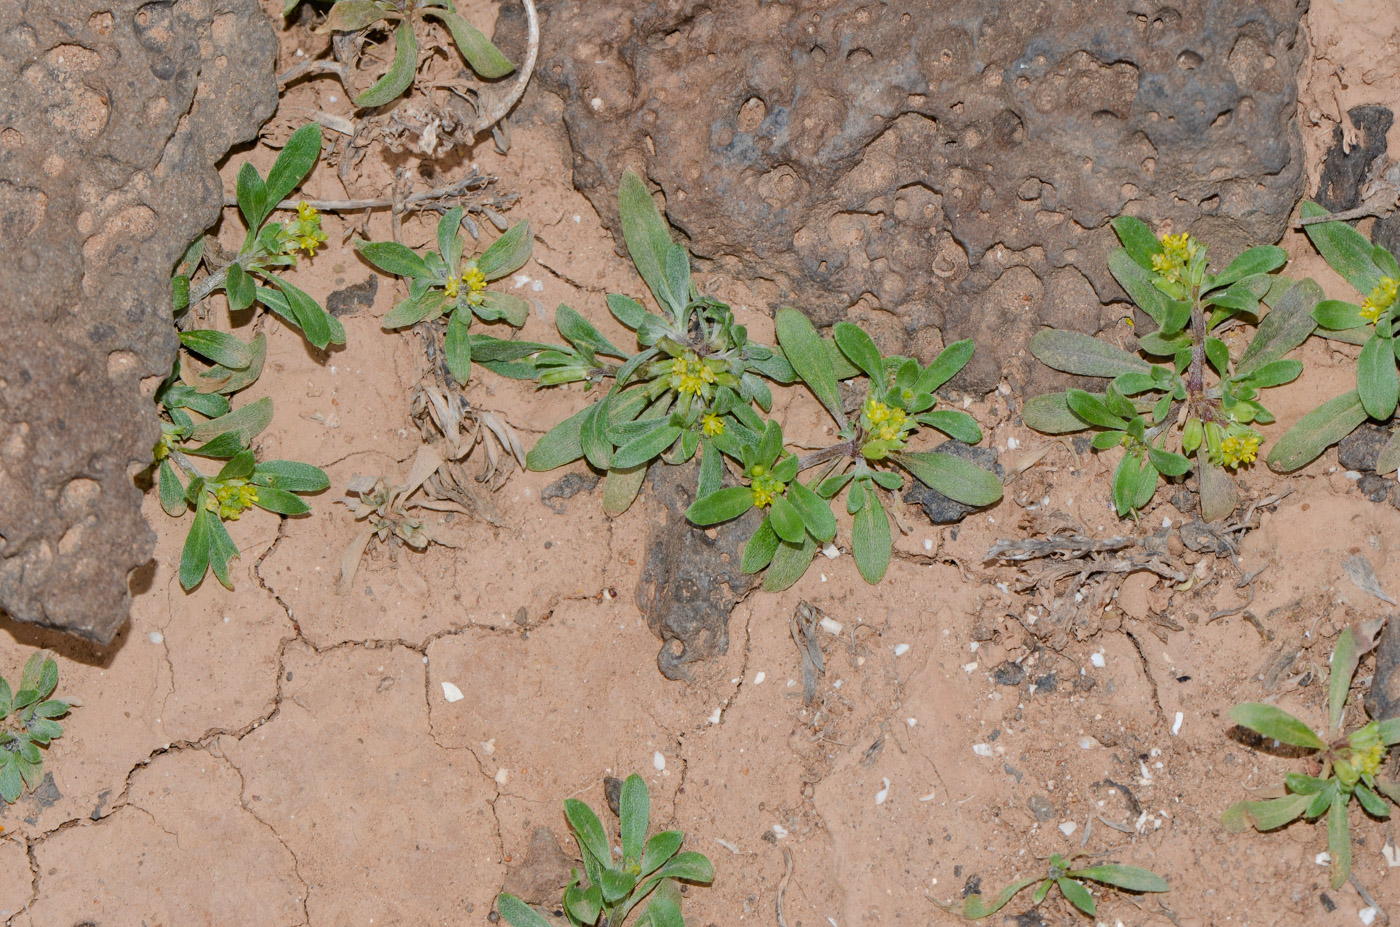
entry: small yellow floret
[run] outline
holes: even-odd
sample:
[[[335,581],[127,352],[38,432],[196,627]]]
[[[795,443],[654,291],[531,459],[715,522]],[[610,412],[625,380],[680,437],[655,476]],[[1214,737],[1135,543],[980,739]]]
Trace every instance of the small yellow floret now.
[[[862,410],[869,423],[868,431],[871,439],[902,445],[907,423],[907,415],[904,410],[873,399],[868,397]]]
[[[785,491],[786,484],[770,475],[763,466],[755,466],[751,473],[751,489],[754,505],[760,508],[770,507],[774,499]]]
[[[238,520],[242,513],[253,506],[258,498],[257,488],[244,482],[231,482],[219,486],[215,491],[213,498],[206,498],[205,508],[211,511],[216,511],[222,520]]]
[[[681,356],[675,359],[670,375],[669,386],[681,394],[699,395],[708,400],[716,379],[715,373],[693,352],[688,351]]]
[[[1187,233],[1181,233],[1174,235],[1166,235],[1161,238],[1162,252],[1153,255],[1151,260],[1153,272],[1167,280],[1174,282],[1181,282],[1182,272],[1198,250],[1198,242]]]
[[[1251,431],[1238,435],[1229,435],[1221,442],[1221,456],[1222,462],[1226,467],[1236,468],[1243,464],[1253,463],[1256,459],[1261,442],[1260,435]]]
[[[702,431],[704,435],[712,437],[723,434],[725,429],[725,424],[714,412],[707,412],[702,416],[701,421]]]
[[[1361,315],[1369,323],[1376,323],[1382,314],[1392,307],[1395,303],[1400,286],[1395,278],[1383,277],[1377,285],[1363,301],[1361,307]]]

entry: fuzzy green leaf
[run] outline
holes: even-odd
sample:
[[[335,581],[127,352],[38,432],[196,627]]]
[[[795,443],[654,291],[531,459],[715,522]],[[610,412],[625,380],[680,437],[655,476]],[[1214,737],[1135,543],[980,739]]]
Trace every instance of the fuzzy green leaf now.
[[[665,266],[666,254],[672,243],[668,227],[645,184],[637,174],[629,170],[624,172],[619,187],[620,220],[627,249],[635,267],[660,305],[665,306],[671,303],[669,287],[665,278]]]
[[[1065,392],[1066,402],[1070,410],[1078,417],[1092,425],[1117,430],[1127,429],[1128,422],[1111,411],[1105,402],[1093,395],[1082,390],[1070,389]]]
[[[515,896],[508,893],[503,893],[497,897],[497,909],[501,916],[513,927],[554,927],[551,923]]]
[[[1004,907],[1014,895],[1038,881],[1038,878],[1024,878],[1009,885],[989,900],[980,894],[971,894],[965,897],[960,909],[955,906],[938,905],[950,913],[958,914],[967,919],[979,919],[987,917]]]
[[[885,387],[885,378],[883,372],[883,360],[879,350],[869,335],[857,325],[849,322],[837,322],[832,331],[835,342],[845,355],[881,389]]]
[[[984,469],[969,461],[936,451],[924,452],[896,452],[890,458],[926,485],[953,500],[968,505],[980,507],[993,504],[1002,497],[1002,485],[996,474]]]
[[[801,545],[793,545],[780,542],[772,557],[763,581],[763,590],[770,592],[778,592],[791,587],[805,574],[818,550],[818,544],[808,535]]]
[[[1032,354],[1050,367],[1070,374],[1101,377],[1115,377],[1124,373],[1149,373],[1152,367],[1148,362],[1102,340],[1082,333],[1057,329],[1046,329],[1034,335],[1029,344]]]
[[[978,444],[982,439],[983,435],[979,425],[972,416],[959,410],[936,410],[916,416],[916,420],[923,424],[936,429],[965,444]]]
[[[322,131],[319,123],[311,122],[295,131],[288,139],[268,173],[265,190],[269,212],[299,186],[316,164],[322,150]]]
[[[787,499],[799,513],[808,533],[824,544],[833,541],[837,526],[836,520],[828,502],[807,486],[799,481],[794,481],[788,486]]]
[[[600,864],[607,866],[611,860],[607,836],[602,824],[593,810],[584,802],[571,798],[565,800],[564,805],[566,817],[582,850],[591,855]]]
[[[475,261],[476,266],[485,276],[488,281],[499,279],[520,269],[528,260],[532,252],[533,240],[528,220],[512,226],[486,249]]]
[[[1207,281],[1210,288],[1215,289],[1226,286],[1250,276],[1269,273],[1283,266],[1287,259],[1287,254],[1283,249],[1276,246],[1256,246],[1248,249],[1235,258],[1221,274]]]
[[[1077,908],[1092,917],[1096,911],[1094,900],[1090,892],[1083,884],[1068,877],[1059,877],[1056,882],[1062,894]]]
[[[487,79],[498,79],[513,72],[516,68],[505,55],[478,29],[458,13],[429,7],[424,9],[425,14],[440,18],[447,26],[452,35],[454,43],[472,69],[480,76]]]
[[[256,464],[251,481],[257,485],[278,488],[291,492],[318,492],[329,487],[329,478],[323,470],[312,465],[295,461],[281,460],[269,460]]]
[[[192,352],[218,364],[233,368],[247,367],[252,361],[253,357],[250,347],[232,334],[211,330],[191,330],[179,332],[180,343]]]
[[[777,337],[785,355],[797,374],[838,423],[844,426],[846,420],[840,401],[835,372],[824,343],[807,317],[795,309],[780,309],[776,317]]]
[[[1357,391],[1353,390],[1329,401],[1306,415],[1290,429],[1273,447],[1267,458],[1268,465],[1277,472],[1291,472],[1308,464],[1329,447],[1347,436],[1366,420],[1367,414]]]
[[[1026,402],[1022,410],[1022,421],[1027,427],[1045,434],[1065,434],[1084,430],[1090,426],[1070,410],[1064,392],[1057,392],[1034,397]]]
[[[1334,889],[1338,889],[1346,882],[1351,866],[1351,846],[1346,809],[1347,798],[1339,792],[1332,797],[1328,815],[1328,844],[1332,873],[1331,884]]]
[[[887,571],[891,555],[892,541],[889,520],[877,493],[872,490],[867,493],[867,503],[856,513],[852,530],[852,552],[861,575],[870,584],[877,584]]]
[[[1374,245],[1344,221],[1327,221],[1303,226],[1306,234],[1331,267],[1339,273],[1361,293],[1369,294],[1379,282],[1383,275],[1373,259]],[[1327,215],[1328,211],[1314,202],[1305,200],[1300,207],[1300,217],[1305,218]]]
[[[739,517],[753,507],[753,493],[747,486],[723,487],[711,494],[693,502],[686,512],[687,519],[696,525],[705,526],[713,525]]]
[[[395,31],[395,55],[389,70],[367,90],[354,101],[356,105],[363,108],[378,107],[393,101],[405,92],[413,82],[418,60],[418,43],[411,21],[406,20],[401,22]]]
[[[249,162],[244,162],[239,171],[236,181],[236,197],[240,210],[248,227],[250,236],[254,235],[261,226],[270,210],[266,185],[256,168]]]
[[[1250,343],[1239,358],[1236,370],[1241,374],[1248,374],[1284,356],[1302,344],[1316,327],[1315,311],[1323,295],[1320,285],[1309,279],[1292,285],[1260,322]]]
[[[1400,378],[1397,374],[1395,353],[1392,341],[1374,333],[1362,348],[1357,365],[1357,377],[1358,391],[1362,405],[1370,417],[1382,421],[1388,420],[1395,411],[1400,395]]]
[[[158,478],[159,496],[162,509],[171,517],[181,517],[187,510],[188,504],[184,497],[184,487],[181,483],[169,459],[161,461],[158,471]]]
[[[385,19],[391,14],[375,0],[338,0],[328,12],[325,20],[311,31],[318,34],[325,34],[331,32],[357,32]],[[289,5],[300,0],[288,0]]]
[[[271,423],[273,412],[271,397],[265,397],[212,420],[196,423],[190,436],[191,441],[207,441],[223,434],[235,433],[241,437],[243,445],[246,446]]]
[[[1352,680],[1360,659],[1360,651],[1351,628],[1347,627],[1340,633],[1332,654],[1328,692],[1329,730],[1333,735],[1339,735],[1341,731],[1341,722]]]
[[[1128,256],[1144,270],[1152,271],[1152,256],[1162,253],[1161,243],[1148,225],[1136,217],[1123,215],[1113,219],[1111,223]]]
[[[1137,867],[1114,864],[1107,864],[1070,871],[1067,875],[1081,879],[1086,879],[1134,892],[1165,892],[1170,890],[1170,886],[1163,878],[1148,870]]]
[[[1319,750],[1327,748],[1325,742],[1304,722],[1278,707],[1262,703],[1245,703],[1232,707],[1228,713],[1231,720],[1264,736],[1290,745]]]

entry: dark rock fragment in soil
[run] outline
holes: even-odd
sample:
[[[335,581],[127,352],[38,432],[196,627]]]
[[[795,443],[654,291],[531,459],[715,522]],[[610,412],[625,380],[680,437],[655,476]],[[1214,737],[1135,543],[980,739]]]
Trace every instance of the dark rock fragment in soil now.
[[[1378,425],[1367,421],[1341,441],[1338,446],[1338,463],[1346,469],[1363,472],[1375,470],[1380,453],[1392,438],[1393,432],[1391,427]]]
[[[0,82],[13,90],[0,96],[0,305],[0,496],[0,608],[19,620],[59,628],[105,645],[128,617],[130,574],[150,560],[156,537],[141,515],[142,497],[131,476],[149,464],[159,428],[150,390],[171,368],[177,344],[171,316],[170,274],[187,245],[219,218],[224,188],[213,166],[234,144],[250,139],[276,106],[275,39],[269,19],[255,0],[148,2],[144,0],[70,0],[62,3],[0,3]]]
[[[536,826],[532,832],[529,846],[523,858],[508,867],[502,890],[517,896],[528,904],[553,905],[558,903],[562,892],[571,879],[571,870],[580,864],[564,853],[553,830],[546,826]]]
[[[728,623],[733,606],[758,583],[758,576],[741,573],[740,565],[743,547],[761,521],[761,510],[751,509],[743,517],[708,530],[692,525],[683,515],[693,500],[699,468],[694,462],[683,466],[653,465],[646,479],[650,490],[646,510],[655,520],[647,538],[647,555],[634,598],[652,630],[664,643],[657,656],[658,669],[669,679],[688,679],[687,664],[725,654],[729,644]]]
[[[366,309],[371,307],[377,295],[379,284],[379,275],[374,275],[359,283],[344,287],[332,293],[327,297],[326,304],[327,311],[336,318],[353,314],[360,309]]]
[[[903,496],[903,501],[921,506],[932,524],[954,524],[979,509],[955,501],[914,478],[913,483]],[[937,446],[934,450],[968,461],[995,472],[1000,479],[1006,472],[999,462],[997,452],[991,448],[972,446],[950,439]]]
[[[563,514],[567,508],[567,500],[581,492],[590,491],[597,486],[601,478],[595,473],[589,472],[572,472],[567,474],[550,484],[541,492],[540,502],[556,514]]]

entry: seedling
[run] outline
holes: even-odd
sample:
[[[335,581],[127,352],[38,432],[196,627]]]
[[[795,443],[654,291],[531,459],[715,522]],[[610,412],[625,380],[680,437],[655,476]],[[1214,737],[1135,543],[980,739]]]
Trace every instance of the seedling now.
[[[1222,822],[1229,831],[1237,833],[1251,826],[1262,832],[1276,830],[1302,817],[1312,822],[1326,813],[1332,888],[1340,888],[1350,874],[1351,850],[1347,809],[1353,795],[1367,813],[1376,818],[1388,818],[1391,808],[1381,796],[1400,805],[1400,782],[1380,778],[1389,747],[1400,741],[1400,718],[1372,721],[1344,735],[1343,718],[1353,676],[1364,653],[1350,627],[1340,634],[1331,661],[1326,737],[1314,731],[1308,724],[1273,704],[1249,703],[1232,707],[1229,717],[1238,724],[1276,742],[1314,751],[1315,775],[1289,771],[1276,797],[1238,802],[1225,811]]]
[[[582,411],[553,427],[526,456],[531,470],[550,470],[582,458],[608,474],[604,489],[604,508],[612,516],[625,511],[636,497],[649,466],[658,459],[680,465],[702,451],[702,489],[718,488],[720,461],[713,439],[722,434],[755,440],[765,429],[752,406],[770,410],[773,396],[762,378],[791,383],[794,371],[778,352],[750,341],[726,304],[698,294],[691,280],[690,259],[684,247],[671,241],[669,230],[641,178],[629,171],[623,175],[619,196],[622,227],[628,252],[662,313],[652,313],[631,297],[609,294],[606,302],[614,317],[637,335],[638,351],[620,349],[578,313],[563,304],[556,311],[556,325],[569,347],[530,343],[476,342],[492,356],[491,368],[508,376],[535,377],[542,387],[581,382],[590,390],[611,381],[603,396]]]
[[[576,869],[563,897],[562,907],[572,927],[620,927],[640,902],[650,900],[633,927],[684,927],[678,881],[707,884],[714,880],[713,866],[705,855],[692,851],[679,852],[684,838],[680,831],[663,831],[646,838],[649,820],[649,794],[643,778],[633,773],[623,784],[619,800],[621,857],[616,859],[610,848],[610,837],[589,805],[575,799],[565,800],[565,813],[581,850],[585,873],[581,876]],[[513,895],[503,892],[496,901],[499,912],[512,927],[550,927],[550,922]]]
[[[1360,304],[1339,300],[1322,300],[1311,312],[1324,337],[1362,346],[1357,362],[1357,388],[1320,406],[1293,426],[1269,454],[1268,465],[1285,473],[1303,467],[1370,418],[1384,422],[1394,415],[1400,395],[1400,337],[1400,263],[1386,248],[1372,243],[1345,222],[1335,221],[1305,225],[1308,236],[1329,264],[1364,296]],[[1379,455],[1376,471],[1386,473],[1400,467],[1400,430],[1396,431]],[[1307,200],[1300,209],[1303,218],[1327,214],[1324,208]]]
[[[438,253],[427,251],[423,257],[396,241],[355,243],[362,256],[379,270],[408,279],[410,294],[387,313],[381,323],[385,329],[400,329],[447,316],[444,350],[446,364],[453,377],[463,386],[469,380],[472,358],[472,338],[468,331],[473,316],[485,322],[503,321],[514,329],[525,325],[530,309],[528,301],[516,295],[486,289],[487,284],[515,272],[530,258],[533,242],[528,222],[518,223],[507,230],[478,257],[463,261],[462,206],[449,209],[440,219],[437,230]]]
[[[393,60],[387,72],[355,99],[355,105],[366,108],[380,106],[394,101],[412,86],[420,64],[419,41],[416,28],[427,23],[428,18],[436,19],[447,28],[457,49],[476,74],[485,79],[501,78],[514,71],[515,67],[485,35],[457,12],[454,0],[334,0],[325,21],[314,30],[319,33],[366,34],[375,31],[392,32],[394,48]],[[284,18],[297,8],[302,0],[285,0]]]
[[[321,349],[345,342],[344,327],[310,296],[274,272],[297,265],[299,251],[311,259],[327,239],[317,210],[304,201],[296,206],[296,219],[289,223],[269,221],[287,196],[296,189],[314,166],[321,152],[321,127],[313,122],[292,133],[265,180],[251,163],[244,163],[237,178],[236,199],[248,231],[238,253],[228,260],[214,260],[214,249],[202,237],[187,250],[173,284],[176,319],[216,291],[225,291],[231,312],[242,311],[258,303],[301,331],[309,342]],[[182,343],[208,357],[209,341],[220,333],[182,331]],[[237,354],[213,359],[234,371],[244,369]],[[222,351],[236,351],[227,335],[218,347]],[[210,272],[197,281],[191,279],[201,264]]]
[[[1282,358],[1305,340],[1315,325],[1310,314],[1322,293],[1312,280],[1295,284],[1274,274],[1287,258],[1282,249],[1270,246],[1247,249],[1218,274],[1208,273],[1207,247],[1186,233],[1158,237],[1140,220],[1122,215],[1112,223],[1124,246],[1109,254],[1109,268],[1131,298],[1159,327],[1138,339],[1138,355],[1083,333],[1052,329],[1038,333],[1030,343],[1032,353],[1045,364],[1066,373],[1110,379],[1102,394],[1073,389],[1030,399],[1022,414],[1026,425],[1043,433],[1059,434],[1095,428],[1095,449],[1125,448],[1113,479],[1113,501],[1120,517],[1134,516],[1151,501],[1162,478],[1180,478],[1195,466],[1199,476],[1202,515],[1208,522],[1233,512],[1238,494],[1226,472],[1254,462],[1263,437],[1252,425],[1275,421],[1259,398],[1261,390],[1293,381],[1302,371],[1302,362]],[[1231,322],[1255,325],[1254,337],[1239,357],[1233,359],[1219,333]],[[1259,322],[1261,299],[1273,309]]]
[[[846,511],[853,516],[852,551],[861,576],[871,584],[881,581],[888,567],[892,549],[891,528],[881,494],[900,490],[904,481],[896,466],[953,500],[975,506],[989,505],[1001,499],[1002,487],[996,475],[945,452],[909,450],[909,441],[922,424],[969,444],[981,441],[982,433],[974,419],[962,410],[935,409],[935,392],[967,364],[974,349],[971,341],[954,342],[925,368],[907,357],[883,357],[868,334],[854,324],[843,322],[834,326],[834,343],[823,340],[803,313],[785,308],[776,316],[777,337],[788,363],[837,423],[839,442],[799,458],[780,457],[781,433],[771,422],[760,438],[741,443],[736,454],[731,441],[718,446],[743,462],[749,487],[714,489],[698,498],[686,515],[695,523],[709,526],[739,515],[753,504],[770,511],[746,547],[741,567],[748,573],[768,568],[763,587],[776,591],[793,585],[807,569],[820,544],[831,540],[836,526],[829,500],[846,490]],[[865,374],[869,385],[856,417],[849,416],[841,401],[837,381]],[[794,479],[796,473],[819,466],[824,467],[808,485]]]
[[[967,895],[961,907],[940,905],[945,910],[970,919],[984,918],[1001,909],[1020,891],[1040,881],[1032,897],[1033,905],[1041,905],[1053,887],[1057,889],[1077,909],[1091,917],[1096,916],[1096,906],[1093,896],[1084,881],[1092,881],[1130,892],[1167,892],[1170,886],[1159,876],[1143,868],[1113,864],[1106,864],[1077,869],[1070,868],[1073,859],[1082,854],[1066,858],[1054,853],[1050,858],[1046,875],[1026,878],[1014,882],[989,900],[978,894]]]
[[[7,681],[0,677],[0,797],[7,803],[14,803],[24,791],[35,789],[44,779],[42,748],[63,734],[59,720],[77,703],[50,699],[59,681],[58,665],[47,653],[40,651],[31,655],[23,669],[18,691],[13,691]]]

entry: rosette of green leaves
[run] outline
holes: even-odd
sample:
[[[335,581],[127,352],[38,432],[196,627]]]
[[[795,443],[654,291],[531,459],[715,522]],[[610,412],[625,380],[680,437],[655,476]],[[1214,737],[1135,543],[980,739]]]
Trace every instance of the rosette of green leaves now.
[[[1274,741],[1316,752],[1321,762],[1320,776],[1288,772],[1279,797],[1237,802],[1221,818],[1228,831],[1239,833],[1251,826],[1262,832],[1278,829],[1301,817],[1314,821],[1326,813],[1328,822],[1328,846],[1332,867],[1332,888],[1340,888],[1350,874],[1351,852],[1347,808],[1353,796],[1370,816],[1387,819],[1391,810],[1384,798],[1400,805],[1400,782],[1380,777],[1388,748],[1400,741],[1400,717],[1371,722],[1343,736],[1342,721],[1352,679],[1363,654],[1350,627],[1340,634],[1332,658],[1328,700],[1329,714],[1325,737],[1291,714],[1271,704],[1251,703],[1236,706],[1228,713],[1234,722]]]
[[[1362,346],[1357,362],[1357,389],[1335,398],[1309,413],[1288,431],[1269,454],[1268,464],[1277,471],[1289,472],[1304,466],[1370,418],[1385,421],[1394,414],[1400,394],[1400,338],[1396,338],[1400,322],[1400,299],[1396,299],[1372,320],[1363,315],[1362,305],[1342,300],[1321,300],[1313,310],[1320,334],[1328,338]],[[1346,222],[1334,221],[1305,225],[1309,238],[1328,263],[1364,297],[1370,296],[1385,279],[1400,281],[1400,263],[1386,248],[1373,244]],[[1396,431],[1379,455],[1376,470],[1385,474],[1400,467],[1400,430]],[[1325,208],[1306,200],[1299,211],[1304,218],[1327,214]]]
[[[828,499],[797,479],[800,460],[784,450],[782,430],[778,422],[768,421],[761,434],[742,440],[730,436],[729,432],[715,438],[716,447],[741,462],[748,485],[721,487],[718,472],[708,479],[702,475],[700,492],[685,514],[692,523],[707,527],[737,518],[756,506],[767,508],[766,515],[745,546],[741,561],[742,572],[749,573],[770,569],[764,580],[775,588],[786,588],[803,575],[812,557],[807,551],[832,541],[838,527]]]
[[[69,702],[50,698],[59,683],[59,671],[56,663],[46,652],[40,651],[30,656],[23,670],[17,692],[13,691],[7,681],[0,677],[0,757],[0,797],[7,803],[14,803],[25,790],[34,790],[44,779],[42,747],[63,735],[63,729],[58,720],[70,711]]]
[[[1306,339],[1316,325],[1310,315],[1322,292],[1311,280],[1295,283],[1273,273],[1287,258],[1281,248],[1262,247],[1246,250],[1219,274],[1208,273],[1206,246],[1200,246],[1185,270],[1186,280],[1171,281],[1153,272],[1153,257],[1162,253],[1162,244],[1143,222],[1121,216],[1112,223],[1124,246],[1109,253],[1109,269],[1137,305],[1158,327],[1139,338],[1137,354],[1083,333],[1052,329],[1039,332],[1030,342],[1031,353],[1046,365],[1068,374],[1109,379],[1102,393],[1073,389],[1031,398],[1022,411],[1026,426],[1051,435],[1100,428],[1092,441],[1095,449],[1127,448],[1113,478],[1113,500],[1119,517],[1134,515],[1151,501],[1162,478],[1179,478],[1193,468],[1187,456],[1196,455],[1201,484],[1202,515],[1207,521],[1225,516],[1235,509],[1237,491],[1222,467],[1213,461],[1227,427],[1272,423],[1275,418],[1259,400],[1261,390],[1293,381],[1302,371],[1302,362],[1283,358]],[[1238,359],[1232,359],[1226,343],[1213,332],[1236,317],[1254,325],[1254,337]],[[1193,396],[1189,389],[1193,364],[1200,364],[1201,392]],[[1197,347],[1195,313],[1206,336]],[[1260,321],[1260,302],[1272,308]]]
[[[790,365],[836,422],[841,443],[802,458],[803,468],[826,464],[815,485],[818,496],[829,500],[845,490],[847,512],[853,516],[852,551],[862,577],[877,584],[887,571],[892,549],[891,527],[880,493],[900,490],[904,481],[896,466],[954,501],[977,507],[994,504],[1002,497],[1001,483],[993,473],[944,452],[908,450],[907,441],[919,426],[927,426],[965,443],[981,441],[982,433],[974,419],[963,411],[935,409],[935,392],[964,367],[973,353],[972,341],[954,342],[925,368],[912,359],[882,356],[871,338],[856,325],[842,322],[833,327],[834,344],[821,338],[805,315],[793,309],[782,309],[776,317],[777,339]],[[784,563],[784,570],[765,580],[765,588],[784,588],[799,578],[819,548],[810,535],[796,545],[779,536],[780,547],[773,564]],[[849,418],[841,402],[837,381],[863,374],[868,378],[867,396],[859,418]]]
[[[552,428],[526,456],[529,469],[547,471],[585,457],[592,466],[609,473],[604,490],[604,509],[613,516],[626,510],[635,498],[649,466],[659,458],[672,465],[687,462],[700,450],[702,485],[708,473],[718,479],[720,460],[711,440],[718,430],[740,443],[758,440],[764,429],[753,407],[769,411],[773,396],[763,378],[782,383],[791,382],[795,373],[780,353],[750,341],[745,326],[736,323],[729,305],[698,295],[691,280],[690,257],[683,246],[671,241],[670,231],[640,177],[629,171],[623,175],[619,197],[624,240],[635,267],[652,293],[660,312],[651,312],[635,299],[618,294],[607,295],[608,309],[620,323],[636,334],[638,351],[622,350],[574,309],[562,304],[556,312],[556,327],[568,346],[481,344],[492,353],[498,372],[519,376],[527,371],[519,358],[528,352],[535,376],[542,387],[582,381],[589,389],[611,380],[607,392],[594,403]]]
[[[1071,868],[1072,857],[1068,859],[1055,853],[1050,858],[1046,875],[1020,879],[990,898],[977,894],[968,895],[960,906],[939,906],[952,913],[959,914],[968,919],[979,919],[989,916],[1002,908],[1020,891],[1039,882],[1031,900],[1035,906],[1041,904],[1055,887],[1075,908],[1092,917],[1096,915],[1096,902],[1084,882],[1089,881],[1136,893],[1169,891],[1170,887],[1164,879],[1148,870],[1138,867],[1115,864],[1104,864],[1080,868]]]
[[[177,317],[187,309],[192,299],[196,302],[219,290],[225,291],[231,311],[238,312],[258,303],[298,330],[318,349],[345,342],[345,328],[309,295],[274,272],[295,265],[297,259],[290,249],[286,225],[271,220],[280,202],[300,185],[319,159],[322,141],[320,125],[311,123],[292,133],[265,179],[251,163],[244,162],[237,177],[236,200],[248,231],[236,257],[224,267],[210,266],[202,238],[188,250],[173,281],[174,305]],[[242,358],[225,335],[221,357],[210,358],[231,369],[238,369]],[[218,332],[184,332],[182,342],[206,356],[209,345],[191,343],[191,339],[218,336]],[[211,274],[192,284],[191,276],[203,261]]]
[[[459,13],[453,0],[334,0],[325,20],[314,31],[320,33],[363,33],[376,29],[392,32],[394,49],[393,60],[387,72],[365,91],[355,98],[355,105],[362,107],[376,107],[392,102],[412,86],[419,64],[420,43],[414,27],[430,18],[437,19],[449,32],[456,47],[473,71],[482,78],[494,79],[506,76],[515,70],[514,66],[488,38]],[[300,4],[301,0],[285,0],[283,16],[287,16]]]
[[[377,269],[409,280],[409,295],[390,310],[381,321],[384,329],[399,329],[447,316],[444,352],[448,369],[459,383],[466,384],[469,378],[473,353],[469,324],[474,316],[484,322],[502,321],[515,329],[525,325],[531,306],[522,296],[471,286],[471,282],[479,273],[482,286],[514,273],[530,259],[533,243],[528,221],[513,225],[475,258],[463,260],[464,238],[461,228],[463,209],[459,206],[446,211],[437,227],[438,252],[426,251],[422,257],[403,245],[393,241],[373,242],[357,241],[356,249]]]
[[[619,797],[621,858],[614,858],[609,835],[595,812],[585,803],[572,798],[565,801],[565,815],[579,845],[585,873],[574,870],[572,881],[564,892],[562,908],[571,927],[620,927],[643,900],[649,902],[635,924],[653,927],[684,927],[678,883],[708,884],[714,881],[714,869],[708,858],[698,852],[680,850],[685,836],[680,831],[663,831],[649,837],[649,795],[644,779],[634,773],[623,783]],[[550,927],[550,922],[515,896],[505,892],[497,898],[498,912],[513,927]]]
[[[198,393],[174,379],[166,381],[157,395],[164,413],[162,437],[156,448],[158,492],[162,508],[169,516],[177,519],[193,509],[194,515],[182,552],[179,581],[187,591],[196,587],[210,569],[223,586],[232,588],[228,565],[239,553],[223,522],[225,517],[235,518],[251,505],[282,515],[300,515],[310,508],[296,493],[318,492],[329,487],[329,478],[320,468],[294,461],[275,460],[258,462],[249,446],[253,438],[271,423],[273,402],[267,397],[230,412],[222,395]],[[206,475],[194,458],[223,462],[216,474]],[[187,413],[191,409],[205,416],[222,410],[215,418],[195,420]],[[219,492],[244,500],[231,507]],[[235,495],[241,487],[252,487],[240,497]]]

